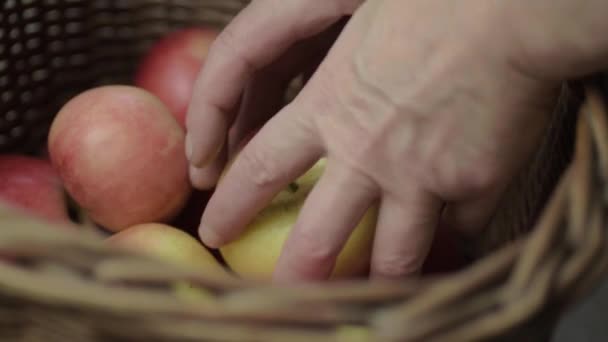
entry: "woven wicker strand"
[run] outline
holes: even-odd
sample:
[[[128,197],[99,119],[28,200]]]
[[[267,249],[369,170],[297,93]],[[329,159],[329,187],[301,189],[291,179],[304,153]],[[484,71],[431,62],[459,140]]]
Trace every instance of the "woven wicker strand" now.
[[[14,209],[0,205],[0,341],[400,341],[539,341],[549,337],[557,315],[588,294],[608,272],[605,212],[608,199],[608,121],[606,103],[595,85],[590,82],[581,95],[567,91],[555,112],[547,136],[530,166],[512,186],[486,235],[481,238],[483,257],[462,271],[448,275],[397,282],[338,282],[302,285],[286,288],[201,273],[121,250],[110,249],[96,233],[87,230],[77,234],[52,227]],[[35,152],[43,145],[51,118],[66,99],[87,88],[108,83],[128,83],[139,57],[153,41],[171,29],[198,24],[223,26],[249,1],[243,0],[43,0],[39,1],[9,0],[0,5],[0,152]]]

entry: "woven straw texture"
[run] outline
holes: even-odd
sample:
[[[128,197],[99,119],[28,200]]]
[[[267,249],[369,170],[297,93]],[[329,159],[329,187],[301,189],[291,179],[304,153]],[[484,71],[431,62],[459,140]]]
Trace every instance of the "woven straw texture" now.
[[[589,81],[565,88],[544,141],[526,170],[514,180],[488,230],[478,238],[462,237],[476,263],[464,270],[450,275],[391,283],[352,282],[308,285],[284,288],[203,274],[107,247],[97,233],[68,234],[0,205],[0,340],[7,341],[467,341],[487,340],[536,341],[547,339],[559,312],[593,288],[608,269],[605,233],[606,182],[608,169],[608,125],[606,109],[598,82]],[[97,85],[130,82],[136,63],[152,42],[173,29],[202,23],[222,27],[249,1],[225,0],[91,0],[5,0],[0,6],[0,153],[35,153],[43,149],[50,122],[60,106],[78,92]]]

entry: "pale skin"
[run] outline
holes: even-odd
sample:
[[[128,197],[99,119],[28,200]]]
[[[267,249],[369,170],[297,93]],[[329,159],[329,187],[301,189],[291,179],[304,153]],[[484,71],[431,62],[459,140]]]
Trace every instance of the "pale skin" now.
[[[198,79],[187,117],[187,149],[192,183],[203,190],[214,187],[231,149],[252,128],[264,125],[240,153],[216,189],[201,220],[200,235],[204,243],[215,248],[239,236],[246,225],[269,200],[323,156],[327,156],[327,170],[307,200],[279,260],[274,276],[278,282],[319,281],[328,277],[341,247],[365,210],[374,202],[381,204],[371,263],[371,278],[396,279],[417,275],[428,253],[436,226],[443,220],[456,229],[473,235],[485,227],[507,183],[529,160],[542,135],[562,81],[603,69],[608,60],[607,1],[595,0],[488,1],[484,0],[326,0],[255,0],[229,24],[211,48],[210,55]],[[281,90],[286,79],[303,70],[313,70],[320,64],[296,100],[280,109]],[[346,15],[353,15],[344,27],[335,24]]]

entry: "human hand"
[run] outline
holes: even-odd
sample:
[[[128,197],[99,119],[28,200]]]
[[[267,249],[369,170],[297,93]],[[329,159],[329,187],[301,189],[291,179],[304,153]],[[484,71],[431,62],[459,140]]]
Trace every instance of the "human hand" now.
[[[337,0],[317,2],[312,6],[310,1],[302,0],[285,2],[281,1],[258,0],[251,3],[226,27],[211,48],[197,83],[187,119],[188,134],[186,143],[187,153],[191,161],[190,176],[193,185],[200,189],[209,189],[214,187],[225,165],[228,156],[232,154],[244,137],[262,125],[284,105],[287,83],[298,74],[309,76],[319,64],[343,27],[343,17],[352,14],[362,0]]]
[[[264,102],[276,98],[276,87],[258,88],[256,82],[263,71],[268,71],[293,44],[319,33],[346,14],[355,13],[310,80],[295,100],[272,117],[238,155],[210,200],[201,221],[200,236],[207,245],[215,248],[237,237],[256,214],[281,190],[323,156],[327,157],[326,171],[308,198],[285,245],[274,276],[279,281],[322,280],[330,276],[335,259],[361,215],[376,201],[381,203],[371,263],[372,277],[393,278],[416,274],[423,263],[439,220],[449,220],[450,226],[473,232],[480,230],[489,219],[506,185],[530,158],[544,130],[559,84],[531,76],[513,64],[513,38],[503,29],[500,4],[481,0],[462,1],[418,0],[403,1],[369,0],[359,7],[359,1],[299,1],[255,1],[231,23],[212,49],[197,86],[188,116],[188,148],[193,183],[203,187],[212,187],[222,166],[228,128],[256,117],[263,123],[278,105]],[[236,118],[231,114],[245,92],[245,102]]]

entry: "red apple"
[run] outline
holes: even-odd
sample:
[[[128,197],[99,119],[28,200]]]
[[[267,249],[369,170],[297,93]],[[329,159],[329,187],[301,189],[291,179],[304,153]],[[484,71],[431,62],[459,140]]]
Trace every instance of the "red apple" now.
[[[52,123],[48,143],[51,160],[71,196],[88,214],[92,221],[114,232],[138,224],[152,222],[165,222],[175,217],[186,203],[191,191],[188,175],[188,164],[184,150],[185,133],[163,103],[145,90],[129,86],[114,85],[95,88],[79,94],[64,105]]]
[[[69,222],[67,206],[60,178],[49,161],[32,157],[19,155],[0,155],[0,200],[11,206],[25,211],[30,214],[46,220],[58,223]]]
[[[204,63],[210,46],[215,39],[219,32],[215,29],[208,27],[182,29],[169,34],[154,44],[144,56],[136,72],[134,81],[135,85],[149,91],[165,103],[181,125],[185,128],[185,117],[192,94],[194,85],[199,72]]]

